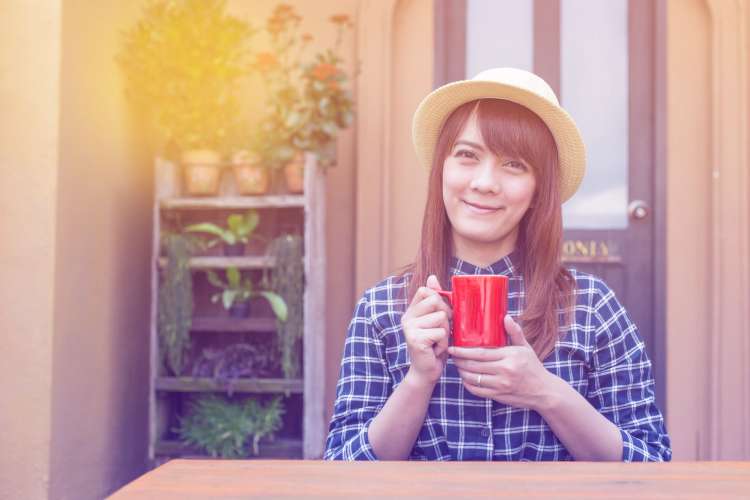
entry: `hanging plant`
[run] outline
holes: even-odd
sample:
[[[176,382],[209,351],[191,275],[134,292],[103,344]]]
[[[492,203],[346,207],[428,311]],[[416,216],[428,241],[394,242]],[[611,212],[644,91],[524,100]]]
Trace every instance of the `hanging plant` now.
[[[181,374],[186,354],[190,346],[190,331],[194,306],[193,299],[192,279],[189,264],[193,243],[189,237],[179,234],[166,234],[161,238],[165,251],[167,263],[163,273],[159,290],[157,323],[160,347],[159,351],[163,362],[177,377]]]
[[[300,236],[288,234],[276,238],[270,245],[270,254],[275,258],[276,264],[270,279],[270,286],[272,290],[282,297],[287,305],[287,318],[285,322],[277,321],[278,344],[280,349],[282,369],[286,378],[298,378],[301,373],[301,341],[304,330],[304,312],[303,308],[304,292],[304,284],[303,241]]]

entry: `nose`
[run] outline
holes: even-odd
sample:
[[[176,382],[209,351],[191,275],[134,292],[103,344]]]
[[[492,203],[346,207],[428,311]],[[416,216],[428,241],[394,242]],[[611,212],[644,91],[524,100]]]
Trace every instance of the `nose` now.
[[[475,191],[482,193],[487,193],[496,194],[500,192],[499,178],[495,175],[494,160],[487,158],[475,169],[473,177],[470,184],[470,188]]]

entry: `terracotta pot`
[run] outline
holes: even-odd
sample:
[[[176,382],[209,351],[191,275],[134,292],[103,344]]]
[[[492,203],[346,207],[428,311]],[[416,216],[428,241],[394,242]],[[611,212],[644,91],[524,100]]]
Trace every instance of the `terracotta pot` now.
[[[304,192],[304,168],[305,160],[303,152],[297,152],[292,160],[285,165],[284,169],[287,191],[291,193],[298,194]]]
[[[252,153],[244,151],[235,154],[232,160],[232,165],[234,172],[236,183],[238,193],[242,195],[261,195],[267,193],[269,188],[270,180],[269,172],[260,162],[260,158]]]
[[[182,153],[182,163],[184,171],[184,178],[185,190],[188,195],[203,196],[218,195],[221,175],[221,157],[218,152],[210,150],[189,150]]]

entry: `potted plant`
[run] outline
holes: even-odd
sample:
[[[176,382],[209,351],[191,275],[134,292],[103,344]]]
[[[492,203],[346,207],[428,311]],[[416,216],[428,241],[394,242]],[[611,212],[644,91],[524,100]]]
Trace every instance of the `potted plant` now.
[[[268,192],[270,182],[270,178],[268,169],[262,162],[260,155],[252,151],[246,150],[239,150],[234,153],[231,163],[238,192],[241,195],[262,195]]]
[[[282,417],[285,412],[281,396],[276,396],[264,404],[254,398],[248,398],[243,401],[236,402],[217,395],[202,395],[192,401],[185,416],[180,419],[180,424],[177,430],[183,443],[189,446],[195,446],[203,450],[213,457],[230,458],[245,458],[252,454],[256,456],[260,453],[260,441],[265,438],[273,439],[275,434],[282,426]]]
[[[276,293],[266,290],[255,290],[252,281],[249,277],[242,278],[241,273],[237,267],[230,267],[226,269],[226,281],[222,280],[217,273],[211,270],[206,271],[207,277],[210,283],[222,291],[212,295],[211,300],[214,304],[220,300],[224,308],[229,311],[230,316],[244,318],[250,315],[250,300],[255,297],[263,297],[268,301],[277,319],[282,322],[286,321],[288,313],[285,301]]]
[[[152,118],[164,144],[170,144],[182,153],[181,157],[187,193],[199,195],[214,194],[218,191],[222,152],[226,149],[228,140],[240,126],[237,110],[237,86],[246,75],[250,57],[249,42],[256,32],[249,24],[226,13],[225,0],[155,0],[147,4],[138,23],[124,34],[122,46],[117,60],[125,75],[127,96]]]
[[[348,77],[343,68],[343,60],[339,53],[344,30],[353,26],[347,15],[334,15],[329,19],[336,26],[337,34],[335,46],[317,54],[308,62],[301,61],[307,46],[313,40],[312,35],[299,33],[301,19],[292,6],[282,4],[275,9],[265,25],[270,39],[272,51],[258,54],[253,68],[264,80],[270,95],[269,106],[262,126],[267,138],[272,139],[263,153],[265,162],[283,167],[288,192],[303,192],[304,151],[316,153],[323,168],[332,165],[335,159],[334,142],[339,132],[351,124],[353,117],[353,101],[348,88]]]
[[[206,233],[217,237],[208,241],[205,247],[210,248],[222,240],[223,244],[224,256],[239,256],[244,255],[247,243],[254,238],[263,239],[253,234],[259,224],[260,216],[256,210],[250,210],[245,215],[239,214],[232,214],[227,217],[227,229],[215,224],[207,222],[189,225],[185,229],[186,232]]]
[[[209,196],[216,195],[219,191],[222,164],[220,152],[209,149],[191,149],[183,152],[181,156],[181,164],[183,168],[183,184],[187,194],[197,196]]]

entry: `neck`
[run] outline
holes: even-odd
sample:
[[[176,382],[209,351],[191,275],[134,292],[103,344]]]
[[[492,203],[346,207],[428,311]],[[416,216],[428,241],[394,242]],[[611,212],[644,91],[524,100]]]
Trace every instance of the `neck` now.
[[[486,242],[468,241],[460,237],[454,233],[453,240],[454,253],[457,258],[470,263],[478,267],[486,267],[498,261],[502,258],[510,254],[515,248],[517,237],[517,229],[500,241]]]

